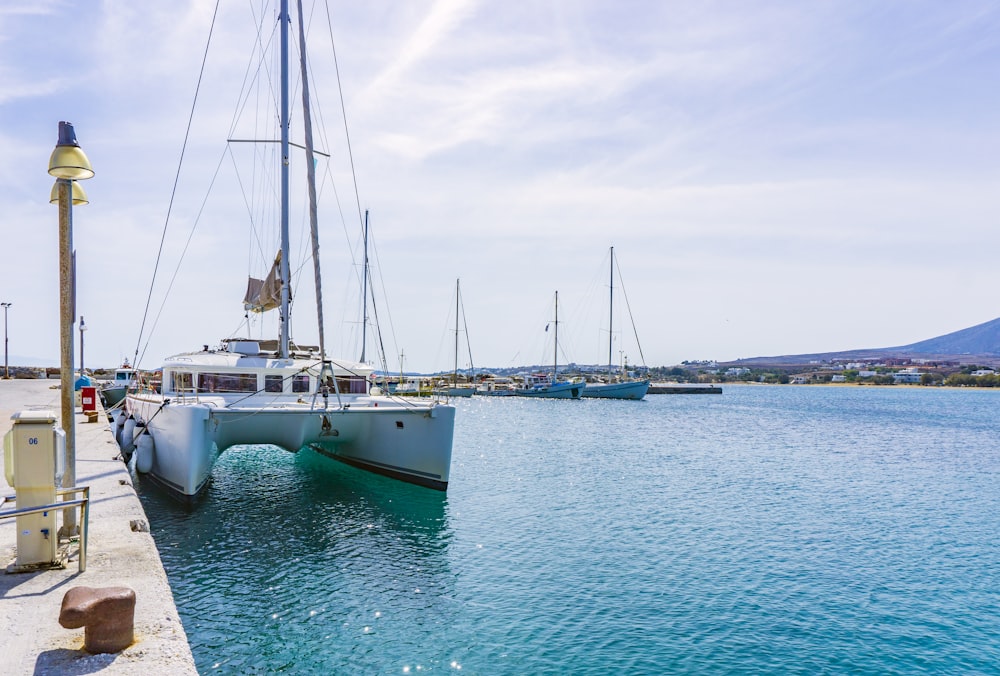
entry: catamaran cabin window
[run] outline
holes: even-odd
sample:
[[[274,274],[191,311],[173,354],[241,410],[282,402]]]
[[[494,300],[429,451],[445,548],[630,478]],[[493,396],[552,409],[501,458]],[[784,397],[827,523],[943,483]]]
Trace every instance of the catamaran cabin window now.
[[[283,392],[283,379],[281,375],[265,375],[265,392]]]
[[[178,393],[193,392],[193,382],[191,373],[183,372],[171,372],[170,388],[171,390]]]
[[[222,393],[253,392],[257,391],[257,375],[252,373],[199,373],[198,378],[198,391]]]
[[[367,386],[365,378],[361,377],[347,377],[339,376],[337,379],[337,386],[340,393],[347,394],[365,394],[367,391]]]
[[[309,375],[295,375],[292,380],[292,392],[297,393],[306,393],[310,391]]]

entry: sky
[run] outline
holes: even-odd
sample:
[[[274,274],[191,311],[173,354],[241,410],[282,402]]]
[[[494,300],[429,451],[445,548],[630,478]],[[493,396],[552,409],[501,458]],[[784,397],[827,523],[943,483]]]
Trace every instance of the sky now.
[[[614,247],[618,267],[611,349],[615,360],[653,365],[903,345],[997,318],[1000,193],[1000,3],[971,0],[612,2],[588,0],[355,2],[305,0],[318,145],[331,156],[321,158],[321,248],[325,341],[330,354],[359,358],[361,211],[370,213],[375,301],[389,370],[449,370],[455,361],[455,281],[461,279],[460,367],[493,368],[550,362],[558,290],[560,362],[600,363],[608,361],[609,247]],[[2,0],[0,9],[0,301],[9,302],[7,337],[11,365],[59,364],[58,212],[47,200],[54,179],[45,172],[60,120],[71,121],[97,175],[82,183],[91,202],[74,210],[78,314],[86,318],[86,367],[112,367],[139,354],[141,367],[231,336],[273,337],[270,317],[245,319],[242,301],[248,273],[260,277],[278,242],[250,160],[272,144],[226,144],[226,139],[275,139],[268,114],[251,114],[271,82],[254,74],[274,28],[275,11],[251,0],[173,2]],[[293,339],[315,345],[318,334],[301,183],[296,183],[292,216]],[[295,117],[291,140],[302,143],[302,123]]]

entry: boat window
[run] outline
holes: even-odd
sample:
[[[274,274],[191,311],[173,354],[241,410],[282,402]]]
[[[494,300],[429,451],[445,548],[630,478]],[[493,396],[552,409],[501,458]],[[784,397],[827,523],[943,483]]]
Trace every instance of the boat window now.
[[[281,375],[265,375],[265,392],[283,392],[283,379]]]
[[[170,375],[170,387],[171,391],[179,393],[192,392],[194,388],[193,387],[192,374],[187,372],[172,372]]]
[[[339,392],[343,394],[365,394],[367,391],[367,385],[365,377],[349,377],[339,376],[337,379],[337,387]]]
[[[308,375],[295,375],[292,379],[292,392],[297,393],[305,393],[310,391],[310,380]]]
[[[198,392],[207,392],[232,393],[239,392],[257,392],[257,375],[253,373],[198,373]]]

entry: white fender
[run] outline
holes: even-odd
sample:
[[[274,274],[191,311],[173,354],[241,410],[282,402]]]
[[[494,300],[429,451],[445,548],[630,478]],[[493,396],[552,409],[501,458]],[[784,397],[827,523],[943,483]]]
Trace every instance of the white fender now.
[[[138,472],[145,474],[150,472],[152,468],[155,452],[155,446],[152,434],[148,430],[138,436],[135,443],[135,467]]]
[[[115,423],[113,429],[116,442],[121,447],[122,432],[126,421],[127,421],[128,415],[124,410],[119,410],[116,416]]]
[[[124,457],[128,460],[134,451],[134,439],[135,435],[136,419],[130,415],[123,426],[121,438],[119,444]]]

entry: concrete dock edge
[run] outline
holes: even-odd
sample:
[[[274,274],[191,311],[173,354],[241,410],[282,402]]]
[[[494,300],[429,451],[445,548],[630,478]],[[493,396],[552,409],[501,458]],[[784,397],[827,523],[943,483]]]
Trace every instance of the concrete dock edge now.
[[[0,519],[0,674],[72,674],[95,673],[120,674],[198,674],[154,540],[148,530],[148,520],[133,486],[129,471],[118,457],[117,445],[103,415],[93,424],[76,408],[77,484],[91,488],[87,571],[78,573],[76,544],[69,547],[71,558],[65,569],[7,575],[2,570],[16,558],[16,520]],[[102,587],[127,586],[136,591],[135,642],[119,654],[91,655],[83,650],[84,629],[66,630],[57,622],[64,593],[76,586]],[[56,380],[0,380],[0,438],[12,427],[11,415],[21,410],[60,410],[60,391]],[[12,495],[16,491],[0,478],[0,495]]]

